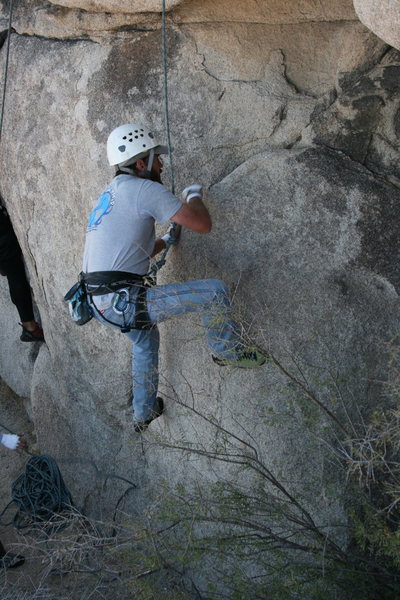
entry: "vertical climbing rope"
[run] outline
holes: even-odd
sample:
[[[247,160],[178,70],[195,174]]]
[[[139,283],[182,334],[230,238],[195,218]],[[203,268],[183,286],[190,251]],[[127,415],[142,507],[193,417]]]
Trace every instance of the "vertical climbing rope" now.
[[[5,108],[5,103],[7,83],[8,71],[9,64],[10,44],[11,33],[12,25],[13,1],[14,0],[10,0],[10,2],[8,28],[7,40],[6,57],[4,75],[3,87],[2,100],[2,104],[0,118],[0,141],[1,139]]]
[[[174,170],[172,152],[169,119],[168,90],[168,59],[167,36],[166,11],[166,0],[162,0],[162,46],[163,62],[164,94],[164,118],[167,137],[167,141],[170,169],[169,167],[170,184],[172,193],[175,194]],[[166,257],[172,245],[179,239],[181,226],[172,222],[172,228],[170,232],[170,240],[167,244],[160,257],[152,266],[146,277],[148,284],[152,285],[156,285],[156,280],[158,271],[166,262]]]
[[[169,116],[168,93],[168,58],[167,35],[166,12],[166,0],[162,0],[162,41],[163,63],[164,87],[164,113],[165,125],[167,136],[167,141],[170,163],[170,181],[172,194],[175,194],[174,169],[173,164],[171,140],[170,133]]]

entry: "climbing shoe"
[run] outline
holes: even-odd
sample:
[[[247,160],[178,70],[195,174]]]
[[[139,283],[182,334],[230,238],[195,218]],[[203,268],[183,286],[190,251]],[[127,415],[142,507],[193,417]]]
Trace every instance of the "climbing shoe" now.
[[[150,423],[157,418],[163,413],[164,409],[164,403],[162,398],[158,397],[156,399],[155,405],[152,411],[150,418],[144,421],[134,421],[134,429],[136,433],[143,433],[147,428]]]
[[[44,341],[44,334],[42,328],[38,325],[36,325],[35,329],[32,331],[27,330],[26,328],[22,326],[22,333],[20,337],[20,340],[24,342],[35,342],[40,341],[38,342]]]
[[[247,347],[240,351],[235,358],[219,358],[212,356],[213,361],[220,366],[230,366],[240,368],[254,368],[258,367],[262,365],[267,361],[267,357],[255,348]]]
[[[22,565],[25,561],[24,557],[20,555],[16,555],[11,553],[8,553],[1,558],[0,559],[0,568],[6,569],[10,569],[15,568]]]

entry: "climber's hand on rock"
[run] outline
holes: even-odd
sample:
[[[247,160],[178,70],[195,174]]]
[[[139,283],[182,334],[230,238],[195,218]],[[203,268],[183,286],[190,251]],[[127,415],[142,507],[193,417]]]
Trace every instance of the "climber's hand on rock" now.
[[[201,185],[197,184],[193,184],[193,185],[187,187],[182,191],[181,196],[182,200],[187,203],[193,198],[198,196],[201,200],[203,197],[203,189]]]

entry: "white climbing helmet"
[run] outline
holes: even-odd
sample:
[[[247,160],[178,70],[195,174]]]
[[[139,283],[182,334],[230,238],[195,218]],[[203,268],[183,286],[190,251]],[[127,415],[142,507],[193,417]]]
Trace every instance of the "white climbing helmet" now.
[[[145,126],[131,123],[122,125],[113,130],[109,136],[107,142],[107,155],[110,166],[116,165],[123,167],[133,163],[138,159],[147,156],[149,151],[153,150],[153,154],[168,154],[168,148],[159,144],[155,139],[153,133]]]

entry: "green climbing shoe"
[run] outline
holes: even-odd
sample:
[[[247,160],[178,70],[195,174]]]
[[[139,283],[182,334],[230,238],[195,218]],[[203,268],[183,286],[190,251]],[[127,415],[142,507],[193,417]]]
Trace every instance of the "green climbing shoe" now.
[[[219,358],[212,356],[213,361],[220,366],[231,366],[239,368],[255,368],[260,366],[264,364],[267,360],[267,356],[263,354],[255,348],[247,347],[237,354],[237,357],[228,359],[224,358]]]

